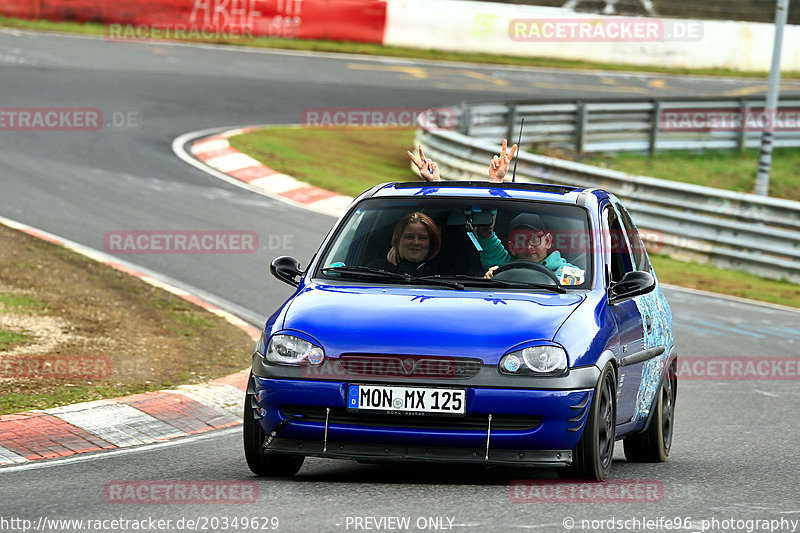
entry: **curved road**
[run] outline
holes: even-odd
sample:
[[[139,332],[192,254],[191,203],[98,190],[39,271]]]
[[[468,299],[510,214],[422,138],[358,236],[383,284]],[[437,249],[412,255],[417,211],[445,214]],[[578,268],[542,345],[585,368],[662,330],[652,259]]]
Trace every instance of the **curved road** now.
[[[214,296],[217,302],[257,325],[288,296],[290,288],[267,276],[267,263],[273,256],[290,254],[307,263],[334,219],[308,212],[221,182],[176,159],[169,146],[174,138],[188,131],[233,125],[300,122],[304,107],[418,107],[507,98],[648,95],[750,95],[765,91],[763,81],[571,72],[325,55],[147,43],[111,43],[96,39],[0,30],[0,102],[3,107],[85,107],[101,109],[106,117],[130,112],[135,121],[96,132],[0,132],[0,214],[102,250],[104,233],[114,230],[245,230],[258,232],[263,248],[253,255],[137,255],[124,258]],[[279,517],[279,531],[321,531],[392,530],[393,522],[358,522],[355,517],[409,517],[411,530],[431,529],[434,524],[460,531],[566,531],[571,519],[579,530],[583,520],[682,518],[689,531],[700,530],[703,519],[718,519],[721,532],[726,520],[800,520],[795,484],[800,467],[792,436],[799,433],[800,394],[794,380],[734,381],[681,381],[672,454],[667,464],[654,465],[627,464],[619,446],[612,476],[618,480],[658,480],[664,488],[657,501],[642,503],[514,503],[509,496],[509,484],[515,479],[555,479],[551,471],[408,465],[393,466],[310,459],[292,480],[261,480],[251,476],[244,461],[238,428],[153,446],[0,469],[0,530],[15,530],[2,519],[170,519],[195,517]],[[668,289],[681,355],[752,356],[798,356],[798,313]],[[259,499],[253,504],[181,505],[113,505],[103,500],[105,483],[129,480],[221,480],[257,482]],[[785,83],[785,90],[798,90],[798,83]],[[629,530],[648,530],[631,522]],[[594,523],[593,530],[612,528]]]

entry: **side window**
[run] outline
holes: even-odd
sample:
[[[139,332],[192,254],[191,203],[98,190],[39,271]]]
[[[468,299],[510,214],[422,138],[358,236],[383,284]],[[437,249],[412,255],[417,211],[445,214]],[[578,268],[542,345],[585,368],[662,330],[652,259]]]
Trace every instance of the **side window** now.
[[[604,216],[606,228],[608,233],[605,237],[606,243],[610,252],[611,282],[619,282],[627,272],[634,270],[625,234],[615,210],[611,208],[606,208]]]
[[[636,269],[642,271],[650,271],[650,266],[649,261],[644,244],[627,210],[620,204],[616,204],[620,214],[621,221],[627,235],[633,254],[634,261]]]

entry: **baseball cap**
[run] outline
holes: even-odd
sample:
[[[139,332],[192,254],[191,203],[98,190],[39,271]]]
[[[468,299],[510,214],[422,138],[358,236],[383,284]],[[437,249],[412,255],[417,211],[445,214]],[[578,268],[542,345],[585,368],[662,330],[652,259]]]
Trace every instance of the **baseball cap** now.
[[[542,232],[546,231],[543,221],[537,214],[529,213],[521,213],[511,220],[510,229],[512,231],[522,228],[527,228]]]

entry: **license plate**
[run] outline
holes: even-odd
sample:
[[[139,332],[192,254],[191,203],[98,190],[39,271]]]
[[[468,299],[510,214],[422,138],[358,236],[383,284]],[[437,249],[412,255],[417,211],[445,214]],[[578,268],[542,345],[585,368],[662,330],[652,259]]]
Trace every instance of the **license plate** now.
[[[406,412],[459,414],[465,414],[466,393],[464,389],[453,389],[365,385],[349,385],[348,408],[358,410],[372,410]]]

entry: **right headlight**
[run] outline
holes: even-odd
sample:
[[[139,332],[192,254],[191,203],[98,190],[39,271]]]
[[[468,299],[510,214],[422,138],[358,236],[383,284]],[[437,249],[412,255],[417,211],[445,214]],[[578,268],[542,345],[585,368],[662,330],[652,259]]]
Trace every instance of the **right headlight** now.
[[[269,342],[266,353],[266,360],[272,363],[297,366],[302,364],[315,365],[323,364],[325,357],[324,351],[321,347],[306,340],[292,335],[280,334],[272,337]]]
[[[567,354],[563,348],[553,345],[542,345],[529,347],[506,354],[500,359],[499,369],[503,374],[522,375],[529,375],[533,374],[542,375],[562,374],[567,368]]]

